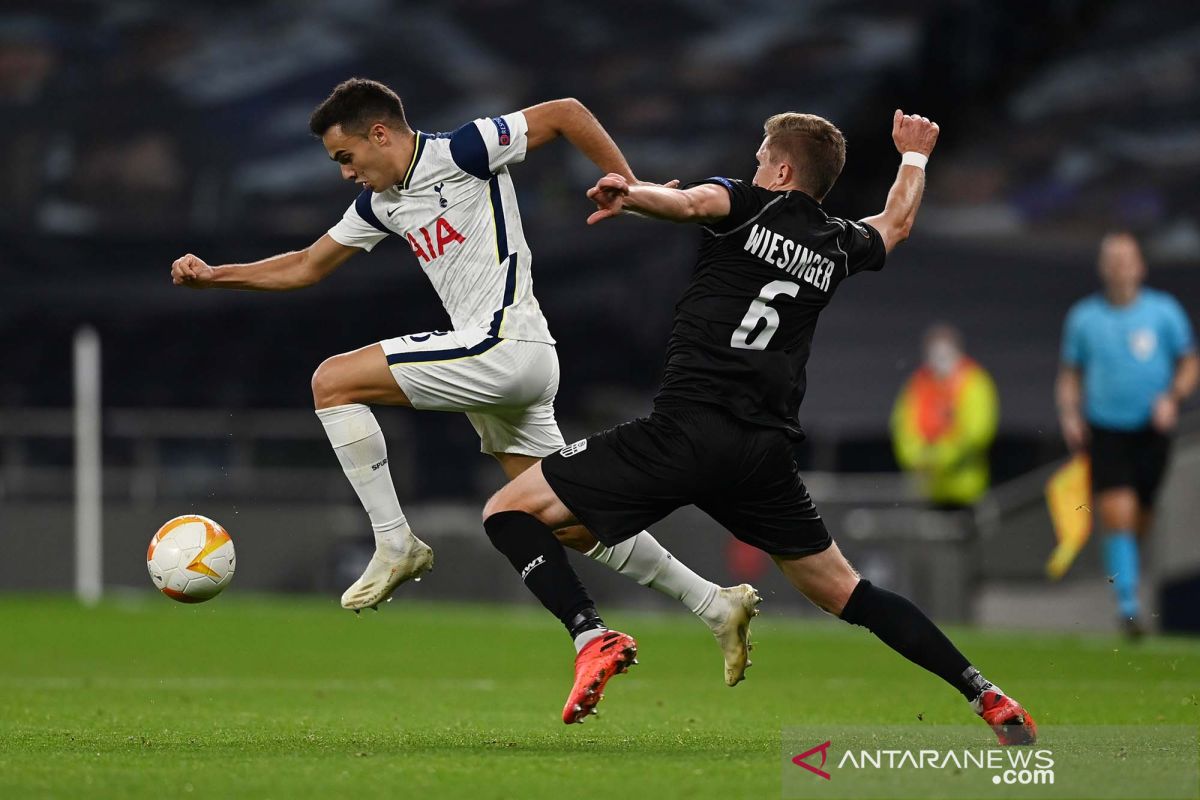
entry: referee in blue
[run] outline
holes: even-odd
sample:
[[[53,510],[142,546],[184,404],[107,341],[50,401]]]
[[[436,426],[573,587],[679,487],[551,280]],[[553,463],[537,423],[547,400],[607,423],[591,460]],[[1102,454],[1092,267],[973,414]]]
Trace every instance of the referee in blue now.
[[[1200,378],[1200,363],[1190,322],[1177,300],[1169,294],[1142,286],[1147,270],[1136,238],[1128,232],[1115,232],[1103,237],[1098,264],[1104,291],[1078,301],[1066,317],[1056,394],[1061,426],[1066,444],[1074,452],[1086,452],[1090,458],[1094,503],[1104,535],[1102,544],[1106,570],[1115,589],[1120,621],[1128,635],[1135,639],[1143,633],[1138,604],[1139,542],[1152,528],[1154,501],[1166,467],[1180,402],[1194,391]]]

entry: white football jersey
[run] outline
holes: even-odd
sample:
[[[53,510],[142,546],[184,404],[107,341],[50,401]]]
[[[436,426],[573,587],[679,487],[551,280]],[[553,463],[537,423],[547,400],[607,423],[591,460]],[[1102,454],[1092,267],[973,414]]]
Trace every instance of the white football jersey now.
[[[532,288],[531,253],[524,236],[515,191],[506,165],[523,162],[527,143],[527,123],[523,113],[517,112],[498,117],[477,119],[450,133],[431,134],[416,132],[413,158],[401,183],[379,193],[364,190],[328,234],[337,242],[369,251],[390,233],[405,238],[441,299],[456,331],[478,330],[490,337],[554,343]]]

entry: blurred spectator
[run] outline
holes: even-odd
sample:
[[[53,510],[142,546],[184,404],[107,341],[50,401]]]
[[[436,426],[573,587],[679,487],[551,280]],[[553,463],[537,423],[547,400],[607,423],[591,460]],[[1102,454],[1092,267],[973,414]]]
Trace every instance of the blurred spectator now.
[[[0,18],[0,194],[5,225],[27,230],[41,191],[47,162],[52,157],[55,127],[44,106],[45,99],[51,92],[60,63],[60,55],[55,43],[55,28],[49,21],[30,17]]]
[[[907,381],[896,401],[891,420],[894,451],[900,467],[917,475],[927,498],[939,508],[961,508],[969,506],[985,493],[989,485],[988,450],[995,436],[998,418],[998,401],[993,381],[985,369],[964,354],[960,332],[948,325],[938,324],[927,330],[923,345],[924,363]]]
[[[185,30],[164,18],[127,25],[113,35],[114,54],[102,62],[91,77],[96,91],[81,98],[74,108],[70,166],[61,185],[60,208],[72,209],[74,213],[42,218],[46,226],[66,232],[87,231],[124,232],[136,230],[162,232],[181,231],[190,219],[191,164],[198,159],[196,119],[163,79],[172,61],[189,48]]]
[[[452,4],[407,4],[402,15],[386,0],[292,2],[245,0],[233,15],[221,4],[103,3],[75,0],[0,13],[0,232],[162,236],[187,232],[295,234],[310,228],[345,203],[344,186],[321,165],[302,123],[311,107],[337,82],[356,73],[395,84],[409,106],[433,126],[458,120],[467,106],[498,113],[548,97],[578,95],[593,108],[622,145],[636,170],[656,180],[738,172],[740,142],[760,132],[744,121],[788,109],[813,111],[836,119],[854,148],[857,167],[839,179],[837,203],[865,214],[881,173],[892,170],[890,141],[879,131],[874,109],[900,100],[929,110],[956,132],[931,181],[922,230],[976,238],[1011,232],[1092,240],[1109,220],[1155,229],[1158,254],[1185,260],[1200,252],[1195,181],[1200,171],[1200,46],[1200,6],[1188,0],[1161,0],[1153,16],[1132,0],[1104,3],[1070,0],[1030,5],[951,0],[899,7],[878,0],[849,4],[772,2],[745,19],[719,14],[704,0],[626,5],[621,16],[547,3],[526,14],[514,0],[461,0]],[[545,232],[543,254],[566,230],[562,210],[594,176],[564,149],[554,161],[524,168],[525,214]],[[596,71],[618,41],[626,56]]]

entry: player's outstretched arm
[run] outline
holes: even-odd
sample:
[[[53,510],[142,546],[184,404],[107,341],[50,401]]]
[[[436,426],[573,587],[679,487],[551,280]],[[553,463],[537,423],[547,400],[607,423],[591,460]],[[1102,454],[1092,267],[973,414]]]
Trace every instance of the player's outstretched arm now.
[[[282,254],[252,263],[211,266],[195,255],[188,254],[174,261],[171,271],[173,283],[194,288],[210,288],[215,287],[271,291],[291,290],[308,286],[316,283],[331,273],[360,249],[338,243],[327,234],[305,249]]]
[[[899,108],[894,112],[892,137],[896,147],[902,155],[901,168],[889,192],[884,210],[879,214],[861,220],[879,230],[888,254],[910,234],[925,189],[925,163],[935,147],[939,132],[939,126],[927,118],[916,115],[906,115]]]
[[[527,150],[535,149],[560,136],[567,140],[605,173],[617,173],[632,183],[637,181],[625,158],[611,137],[590,110],[575,98],[565,98],[537,104],[523,110],[527,125]]]
[[[632,184],[619,174],[608,174],[599,180],[595,187],[588,191],[587,196],[596,203],[598,210],[589,215],[588,224],[593,224],[626,211],[674,222],[710,223],[728,216],[731,208],[729,194],[723,187],[712,184],[703,184],[684,190],[653,184],[638,183]]]

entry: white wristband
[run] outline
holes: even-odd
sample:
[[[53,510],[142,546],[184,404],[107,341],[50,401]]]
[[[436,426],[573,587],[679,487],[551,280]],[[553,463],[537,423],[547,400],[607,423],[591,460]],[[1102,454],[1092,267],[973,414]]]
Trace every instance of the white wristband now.
[[[928,160],[928,156],[918,152],[913,151],[909,151],[902,154],[901,164],[912,166],[925,170]]]

